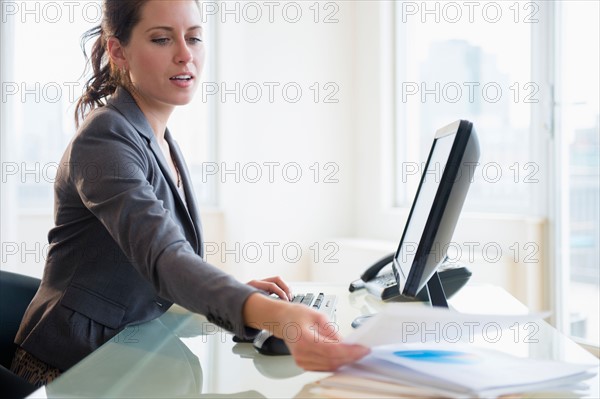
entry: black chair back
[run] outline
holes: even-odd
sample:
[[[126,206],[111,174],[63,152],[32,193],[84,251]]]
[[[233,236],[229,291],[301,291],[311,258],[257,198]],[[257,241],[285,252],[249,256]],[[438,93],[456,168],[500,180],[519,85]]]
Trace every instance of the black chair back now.
[[[9,370],[16,347],[14,340],[25,311],[39,287],[40,283],[39,279],[14,273],[4,271],[0,270],[0,364]]]

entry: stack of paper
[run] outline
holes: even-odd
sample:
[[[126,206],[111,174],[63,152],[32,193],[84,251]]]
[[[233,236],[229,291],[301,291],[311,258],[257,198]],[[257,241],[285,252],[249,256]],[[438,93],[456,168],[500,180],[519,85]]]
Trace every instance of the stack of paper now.
[[[493,331],[495,337],[506,328],[511,333],[515,331],[515,323],[542,323],[539,315],[483,315],[463,314],[445,309],[425,308],[389,307],[352,333],[345,341],[372,347],[372,354],[356,364],[349,366],[332,376],[320,381],[316,388],[321,396],[346,396],[341,392],[358,392],[364,396],[387,397],[494,397],[535,392],[532,397],[554,397],[577,396],[589,387],[583,381],[592,377],[597,373],[598,364],[573,364],[549,360],[542,360],[516,356],[473,343],[478,341],[477,337]]]
[[[397,397],[492,398],[501,396],[528,393],[535,393],[534,397],[578,397],[584,394],[588,387],[583,381],[595,375],[594,365],[578,365],[561,362],[520,358],[467,344],[418,344],[391,345],[374,348],[370,356],[319,382],[314,393],[326,397],[349,397],[350,392],[354,392],[356,397]]]

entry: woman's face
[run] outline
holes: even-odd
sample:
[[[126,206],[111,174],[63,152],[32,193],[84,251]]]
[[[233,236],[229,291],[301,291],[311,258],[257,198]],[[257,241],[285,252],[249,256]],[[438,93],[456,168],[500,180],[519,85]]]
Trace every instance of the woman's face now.
[[[123,54],[135,91],[136,98],[144,102],[147,106],[163,108],[186,104],[191,101],[196,90],[204,62],[205,52],[202,35],[201,16],[196,2],[192,0],[150,0],[143,7],[140,21],[133,29],[129,43],[123,49]]]

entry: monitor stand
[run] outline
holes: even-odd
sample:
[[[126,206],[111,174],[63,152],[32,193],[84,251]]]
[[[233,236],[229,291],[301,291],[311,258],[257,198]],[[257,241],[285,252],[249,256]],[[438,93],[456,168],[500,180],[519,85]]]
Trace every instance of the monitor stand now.
[[[442,307],[449,308],[447,301],[446,296],[437,271],[436,271],[429,280],[426,286],[430,301],[431,305],[437,307]]]

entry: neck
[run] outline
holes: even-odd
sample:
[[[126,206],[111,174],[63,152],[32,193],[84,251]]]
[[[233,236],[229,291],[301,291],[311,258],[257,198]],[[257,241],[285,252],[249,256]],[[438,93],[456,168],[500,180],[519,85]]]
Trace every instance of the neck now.
[[[174,109],[174,106],[149,101],[136,93],[133,95],[137,104],[145,116],[149,123],[158,142],[162,145],[165,141],[165,133],[168,120]]]

